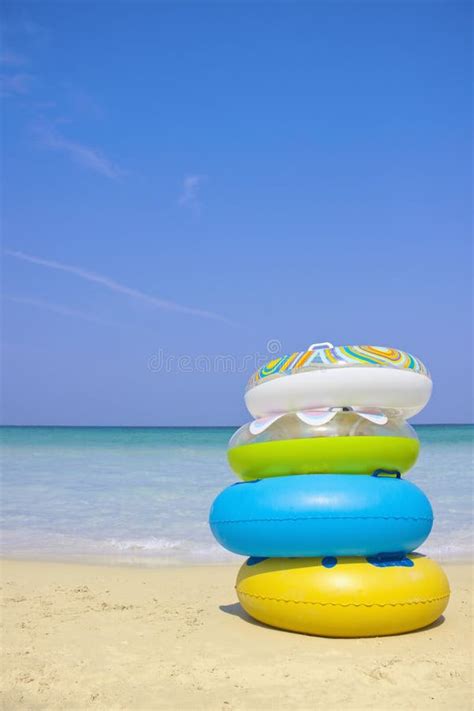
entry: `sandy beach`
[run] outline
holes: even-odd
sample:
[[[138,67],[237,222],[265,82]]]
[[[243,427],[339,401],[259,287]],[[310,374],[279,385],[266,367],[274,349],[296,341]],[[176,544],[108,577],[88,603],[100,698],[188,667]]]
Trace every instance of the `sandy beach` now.
[[[411,709],[471,709],[473,701],[472,672],[472,567],[466,564],[446,566],[453,594],[444,621],[416,633],[394,637],[354,640],[317,638],[278,631],[250,621],[239,607],[233,590],[236,567],[136,568],[38,562],[4,561],[2,565],[3,625],[2,699],[3,709],[221,709]]]

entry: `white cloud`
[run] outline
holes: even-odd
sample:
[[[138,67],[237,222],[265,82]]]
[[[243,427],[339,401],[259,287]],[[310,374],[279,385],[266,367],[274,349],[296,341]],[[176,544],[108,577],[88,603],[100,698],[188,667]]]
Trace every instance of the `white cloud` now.
[[[117,179],[124,175],[124,171],[122,170],[98,149],[89,146],[69,139],[64,136],[53,126],[43,122],[34,125],[34,132],[41,144],[47,148],[64,153],[77,164],[111,179]]]
[[[202,184],[206,179],[206,175],[191,174],[184,177],[182,187],[182,191],[178,201],[178,204],[185,208],[189,209],[196,214],[200,213],[202,206],[199,196],[199,192]]]
[[[5,252],[9,256],[44,267],[69,273],[74,275],[86,281],[98,284],[110,290],[146,303],[153,307],[163,310],[179,312],[204,318],[216,320],[231,323],[228,319],[216,313],[192,307],[181,305],[174,302],[158,298],[122,284],[107,276],[86,270],[80,267],[42,258],[21,252],[7,249]]]

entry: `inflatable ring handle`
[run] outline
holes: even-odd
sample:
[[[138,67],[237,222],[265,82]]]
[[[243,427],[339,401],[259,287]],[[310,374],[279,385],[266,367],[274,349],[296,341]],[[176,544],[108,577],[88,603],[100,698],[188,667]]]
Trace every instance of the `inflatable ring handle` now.
[[[323,342],[319,343],[314,343],[309,346],[308,346],[307,350],[310,351],[316,350],[322,348],[320,347],[334,348],[333,344],[329,342]]]
[[[373,472],[372,476],[376,477],[383,476],[391,476],[396,478],[399,479],[401,478],[401,474],[399,471],[395,470],[378,469]]]

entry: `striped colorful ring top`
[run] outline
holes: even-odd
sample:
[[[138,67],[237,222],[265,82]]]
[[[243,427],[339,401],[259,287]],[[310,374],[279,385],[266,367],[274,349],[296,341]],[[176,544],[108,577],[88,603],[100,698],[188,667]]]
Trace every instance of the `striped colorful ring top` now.
[[[411,354],[396,349],[369,345],[349,345],[351,346],[312,347],[308,350],[281,356],[270,361],[253,374],[248,383],[247,389],[254,387],[263,380],[285,375],[289,375],[300,372],[305,372],[312,369],[347,366],[359,366],[392,367],[409,370],[430,377],[428,370],[422,362]],[[332,344],[320,344],[329,346]]]

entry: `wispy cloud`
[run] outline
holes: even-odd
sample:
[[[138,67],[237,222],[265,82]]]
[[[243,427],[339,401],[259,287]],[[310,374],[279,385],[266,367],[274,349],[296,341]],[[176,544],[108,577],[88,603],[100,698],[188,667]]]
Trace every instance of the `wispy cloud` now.
[[[186,208],[198,215],[201,211],[202,205],[199,194],[201,186],[206,179],[205,175],[194,174],[186,175],[183,181],[181,194],[178,200],[178,204],[185,208]]]
[[[110,290],[131,298],[148,304],[153,307],[163,310],[178,312],[209,319],[217,320],[229,323],[233,323],[221,315],[205,310],[186,306],[152,296],[136,289],[127,286],[107,276],[86,270],[80,267],[75,266],[43,258],[17,251],[8,249],[4,252],[12,257],[47,268],[61,271],[72,274],[86,281],[98,284]]]
[[[31,39],[45,41],[50,31],[35,22],[27,16],[23,16],[12,24],[3,25],[3,32],[11,35],[11,40],[0,50],[0,97],[7,98],[28,99],[22,103],[29,111],[33,110],[37,114],[36,119],[30,126],[38,144],[48,150],[61,153],[80,166],[112,180],[116,180],[126,175],[125,171],[105,154],[101,148],[67,136],[57,126],[64,120],[58,116],[59,105],[66,100],[70,113],[77,117],[88,117],[96,120],[104,118],[104,110],[88,92],[76,87],[69,82],[61,84],[59,88],[62,95],[53,101],[47,96],[41,96],[38,90],[42,86],[41,78],[26,71],[25,66],[30,63],[26,56],[16,51],[15,43],[26,36]],[[44,117],[45,112],[49,113],[49,119]],[[56,120],[50,117],[56,113]]]
[[[48,149],[63,153],[76,163],[86,168],[111,179],[117,179],[125,175],[124,171],[120,168],[99,150],[84,144],[67,138],[63,135],[52,125],[42,122],[34,125],[33,128],[34,133],[41,144]]]
[[[4,97],[13,96],[24,96],[30,92],[33,76],[27,73],[4,74],[6,73],[0,75],[0,95]]]
[[[14,40],[22,39],[27,40],[34,44],[38,44],[42,46],[48,42],[50,37],[50,32],[47,27],[40,25],[36,22],[23,11],[22,15],[12,19],[4,19],[2,23],[2,30],[4,35]]]
[[[7,66],[14,67],[22,66],[27,64],[27,60],[25,56],[7,49],[0,52],[0,64]]]
[[[53,312],[63,316],[76,318],[90,322],[105,325],[113,325],[108,322],[92,314],[72,309],[66,306],[54,304],[41,300],[25,297],[4,294],[3,298],[9,301],[34,307]]]

